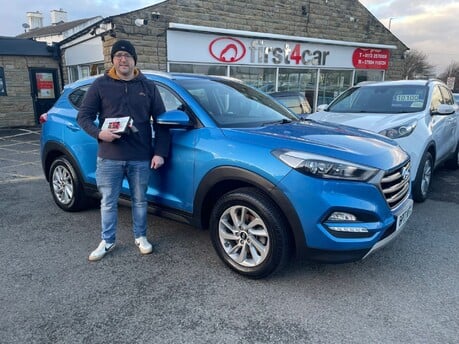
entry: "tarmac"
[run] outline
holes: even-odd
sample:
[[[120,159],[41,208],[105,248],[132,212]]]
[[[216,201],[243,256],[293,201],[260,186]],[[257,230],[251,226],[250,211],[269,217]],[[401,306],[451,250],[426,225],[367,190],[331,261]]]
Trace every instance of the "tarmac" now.
[[[40,179],[44,179],[41,166],[40,153],[40,143],[41,127],[17,127],[13,128],[0,128],[0,183],[17,183],[23,181],[35,180]]]

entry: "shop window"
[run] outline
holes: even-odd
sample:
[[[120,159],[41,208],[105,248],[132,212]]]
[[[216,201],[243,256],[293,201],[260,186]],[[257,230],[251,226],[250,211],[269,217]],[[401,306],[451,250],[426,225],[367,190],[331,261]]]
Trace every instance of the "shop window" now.
[[[80,78],[85,78],[90,76],[90,70],[89,66],[80,66]]]
[[[6,85],[4,73],[4,71],[3,67],[0,67],[0,96],[7,96]]]
[[[186,73],[200,74],[209,75],[213,75],[226,76],[227,74],[226,70],[226,66],[216,65],[206,65],[184,64],[179,64],[171,63],[169,67],[169,72]]]
[[[80,79],[95,75],[102,74],[104,71],[104,65],[102,64],[94,64],[90,65],[85,65],[69,66],[68,68],[69,82],[74,82]]]
[[[349,70],[321,70],[319,80],[319,88],[317,100],[317,105],[328,104],[336,97],[352,85],[353,71]]]
[[[90,75],[92,76],[102,74],[104,73],[104,65],[102,64],[92,64],[90,67]]]
[[[71,66],[66,70],[68,70],[68,74],[69,82],[73,82],[78,80],[78,67],[76,66]]]
[[[105,69],[104,64],[99,64],[98,66],[97,64],[97,69],[98,73],[96,74],[101,74],[105,73]]]
[[[276,68],[249,67],[235,66],[230,66],[230,76],[241,80],[245,83],[252,86],[260,89],[265,92],[272,92],[276,91],[275,87],[276,73]]]
[[[380,70],[356,70],[355,75],[354,81],[354,85],[355,85],[361,82],[370,81],[380,81],[384,80],[384,71]]]
[[[279,68],[279,74],[278,91],[296,91],[302,93],[307,99],[310,105],[314,104],[316,88],[317,80],[317,69],[306,70]]]

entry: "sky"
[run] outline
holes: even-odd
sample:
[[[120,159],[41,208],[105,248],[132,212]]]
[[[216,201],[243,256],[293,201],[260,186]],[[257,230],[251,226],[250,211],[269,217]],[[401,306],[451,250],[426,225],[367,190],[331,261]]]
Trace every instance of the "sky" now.
[[[426,55],[429,63],[434,66],[437,74],[441,73],[447,70],[449,65],[454,62],[459,63],[459,1],[455,0],[359,0],[366,8],[388,28],[390,23],[390,29],[393,34],[412,50],[420,51]]]
[[[393,34],[412,50],[418,50],[426,55],[430,64],[434,66],[437,73],[443,73],[452,62],[459,62],[459,1],[455,0],[359,0],[383,25],[391,30]],[[21,0],[3,2],[0,14],[0,36],[15,36],[23,32],[22,24],[27,22],[26,13],[39,11],[43,14],[45,26],[50,24],[50,11],[62,9],[67,12],[68,21],[97,16],[99,15],[105,17],[136,10],[162,1],[130,0],[71,0],[43,0],[39,1]]]

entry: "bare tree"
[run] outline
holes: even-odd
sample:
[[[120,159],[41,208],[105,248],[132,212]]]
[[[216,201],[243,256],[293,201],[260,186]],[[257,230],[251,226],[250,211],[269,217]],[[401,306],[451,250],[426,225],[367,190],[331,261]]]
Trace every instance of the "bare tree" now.
[[[459,93],[459,62],[451,62],[444,72],[443,72],[439,75],[439,79],[440,79],[446,83],[448,78],[450,77],[454,77],[455,78],[455,82],[454,86],[453,91]]]
[[[405,79],[428,78],[435,75],[434,70],[435,67],[429,63],[428,63],[426,54],[422,52],[415,50],[411,50],[406,53],[403,65],[402,76]]]

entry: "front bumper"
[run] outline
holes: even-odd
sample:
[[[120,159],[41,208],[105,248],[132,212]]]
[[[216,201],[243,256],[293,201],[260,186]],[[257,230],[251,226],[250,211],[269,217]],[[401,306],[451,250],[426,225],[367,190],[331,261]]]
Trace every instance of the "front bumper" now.
[[[359,260],[364,258],[391,242],[403,229],[412,212],[413,202],[410,198],[406,199],[395,208],[391,210],[378,186],[370,183],[327,180],[309,177],[295,173],[290,173],[282,182],[281,187],[295,209],[299,218],[304,236],[304,244],[302,248],[297,246],[297,250],[300,249],[299,255],[305,255],[311,259],[328,262],[346,262]],[[343,212],[354,214],[358,220],[351,222],[332,222],[336,226],[364,228],[365,232],[345,233],[331,231],[329,217],[334,212]],[[398,220],[401,216],[403,220]]]

